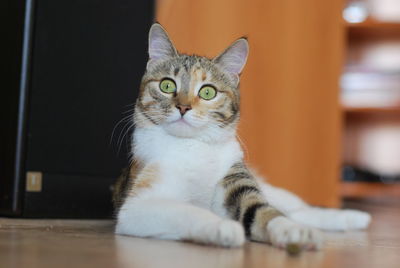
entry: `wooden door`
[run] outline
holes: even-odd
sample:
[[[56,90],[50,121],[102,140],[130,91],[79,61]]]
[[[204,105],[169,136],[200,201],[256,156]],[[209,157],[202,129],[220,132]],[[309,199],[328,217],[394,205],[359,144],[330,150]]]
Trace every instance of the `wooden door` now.
[[[341,17],[342,1],[305,0],[301,1],[283,0],[217,0],[190,1],[186,0],[158,0],[156,13],[157,20],[166,28],[179,51],[214,57],[238,37],[247,36],[250,43],[250,54],[248,62],[241,79],[242,101],[242,114],[239,133],[244,141],[248,162],[273,184],[293,191],[312,204],[326,206],[339,206],[340,138],[341,121],[339,105],[339,78],[342,66],[344,31]]]

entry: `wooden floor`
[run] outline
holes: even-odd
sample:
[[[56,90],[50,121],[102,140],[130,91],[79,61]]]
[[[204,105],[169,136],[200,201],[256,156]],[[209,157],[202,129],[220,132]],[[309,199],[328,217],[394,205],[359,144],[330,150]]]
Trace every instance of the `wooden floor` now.
[[[242,249],[227,249],[183,243],[119,236],[113,235],[112,221],[66,220],[24,220],[0,218],[0,267],[100,267],[231,267],[349,267],[354,268],[363,267],[400,267],[400,207],[390,206],[362,205],[363,208],[373,213],[373,223],[368,232],[330,233],[326,235],[327,239],[324,249],[318,252],[308,252],[295,257],[291,257],[282,251],[263,244],[255,243],[247,243]]]

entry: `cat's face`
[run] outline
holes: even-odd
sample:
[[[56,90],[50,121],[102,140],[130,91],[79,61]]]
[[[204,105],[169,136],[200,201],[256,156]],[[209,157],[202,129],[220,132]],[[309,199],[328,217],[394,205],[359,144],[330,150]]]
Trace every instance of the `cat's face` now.
[[[150,30],[149,41],[149,61],[147,65],[147,69],[142,81],[140,95],[136,104],[135,117],[136,125],[144,127],[154,125],[160,126],[169,134],[180,137],[191,138],[202,138],[206,140],[227,136],[229,134],[235,134],[235,128],[239,118],[239,75],[246,61],[248,50],[246,39],[240,39],[233,44],[219,56],[214,59],[210,59],[203,57],[179,54],[174,47],[162,27],[158,24],[154,24]]]

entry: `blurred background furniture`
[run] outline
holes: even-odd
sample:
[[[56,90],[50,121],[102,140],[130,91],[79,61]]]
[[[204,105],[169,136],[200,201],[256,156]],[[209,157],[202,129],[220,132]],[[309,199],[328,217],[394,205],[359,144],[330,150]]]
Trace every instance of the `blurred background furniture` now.
[[[128,165],[127,143],[117,144],[117,140],[123,136],[129,126],[126,120],[118,124],[113,141],[111,137],[115,125],[124,117],[123,112],[132,109],[147,59],[147,34],[153,19],[154,1],[136,1],[114,0],[100,1],[92,0],[78,1],[29,0],[25,1],[6,1],[1,12],[10,17],[3,26],[13,36],[5,44],[3,62],[9,74],[2,82],[1,112],[2,116],[0,179],[0,214],[27,217],[78,217],[91,218],[108,217],[112,216],[111,187],[121,170]]]
[[[343,183],[341,189],[342,196],[349,198],[400,198],[400,192],[400,35],[400,2],[384,0],[366,0],[362,1],[347,1],[343,14],[345,19],[347,56],[344,71],[341,82],[344,124],[343,160],[345,165],[343,171]]]

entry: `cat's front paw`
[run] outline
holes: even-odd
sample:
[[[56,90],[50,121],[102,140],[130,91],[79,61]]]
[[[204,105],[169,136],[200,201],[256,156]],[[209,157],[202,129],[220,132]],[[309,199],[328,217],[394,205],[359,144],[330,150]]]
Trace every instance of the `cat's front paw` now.
[[[319,230],[311,228],[306,227],[298,224],[283,216],[280,216],[273,219],[268,223],[267,228],[267,232],[270,243],[274,246],[281,248],[287,248],[289,245],[294,244],[298,245],[301,249],[318,249],[322,247],[323,241],[323,235]]]
[[[245,236],[243,228],[238,222],[231,220],[222,220],[213,224],[208,226],[206,232],[207,232],[206,236],[208,237],[206,243],[213,244],[218,246],[229,247],[239,247],[243,245],[245,241]]]

